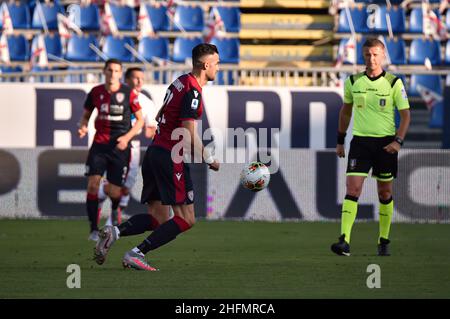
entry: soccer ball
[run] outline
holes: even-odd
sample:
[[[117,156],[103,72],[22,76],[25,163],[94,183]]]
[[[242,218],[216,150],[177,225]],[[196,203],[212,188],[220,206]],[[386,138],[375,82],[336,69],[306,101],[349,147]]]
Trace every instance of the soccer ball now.
[[[260,162],[253,162],[246,164],[241,173],[240,177],[240,181],[243,186],[248,189],[255,192],[259,191],[267,187],[269,183],[270,179],[270,173],[268,167],[264,164]]]

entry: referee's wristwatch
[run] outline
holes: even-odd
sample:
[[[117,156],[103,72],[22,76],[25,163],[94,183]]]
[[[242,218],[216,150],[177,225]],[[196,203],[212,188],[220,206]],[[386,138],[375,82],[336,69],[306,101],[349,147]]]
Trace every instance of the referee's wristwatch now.
[[[404,141],[403,140],[403,139],[397,136],[394,138],[395,143],[396,142],[401,146],[403,146]]]

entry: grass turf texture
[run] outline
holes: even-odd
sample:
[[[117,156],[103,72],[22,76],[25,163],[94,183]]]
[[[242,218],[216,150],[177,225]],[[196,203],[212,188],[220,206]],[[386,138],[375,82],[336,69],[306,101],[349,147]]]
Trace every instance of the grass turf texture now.
[[[272,223],[266,222],[200,221],[189,231],[167,245],[147,255],[152,265],[161,270],[157,272],[136,271],[122,268],[121,259],[125,251],[140,243],[145,236],[124,237],[115,243],[104,265],[99,267],[92,259],[94,243],[87,240],[87,222],[80,220],[0,220],[0,298],[450,298],[450,257],[448,246],[450,239],[450,224],[393,224],[391,231],[391,257],[376,257],[376,243],[379,223],[356,223],[353,228],[351,248],[352,257],[335,256],[330,250],[330,244],[336,241],[339,234],[339,223]],[[65,283],[69,274],[65,271],[69,264],[78,264],[81,268],[81,289],[68,289]],[[366,285],[368,264],[378,264],[381,268],[381,289],[369,289]]]

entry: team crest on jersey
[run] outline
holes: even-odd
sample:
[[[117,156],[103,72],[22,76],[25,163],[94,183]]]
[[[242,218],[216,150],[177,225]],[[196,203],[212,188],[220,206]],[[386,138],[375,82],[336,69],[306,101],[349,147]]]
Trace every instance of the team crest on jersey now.
[[[116,99],[118,103],[122,103],[124,100],[124,93],[120,92],[118,93],[116,93]]]
[[[191,108],[195,110],[196,109],[198,108],[199,100],[197,99],[193,99],[191,104]]]
[[[407,94],[405,88],[402,88],[401,93],[404,100],[407,100],[408,99]]]
[[[386,99],[380,99],[379,101],[379,105],[383,107],[386,106]]]

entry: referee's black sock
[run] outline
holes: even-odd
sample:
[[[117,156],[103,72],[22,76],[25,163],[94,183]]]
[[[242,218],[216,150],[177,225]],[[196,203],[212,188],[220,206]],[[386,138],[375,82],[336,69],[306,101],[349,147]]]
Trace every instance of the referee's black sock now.
[[[88,217],[90,224],[90,231],[98,230],[98,203],[99,205],[98,197],[97,193],[93,194],[87,193],[86,205],[88,216]]]
[[[133,216],[125,222],[119,225],[118,228],[120,232],[120,236],[129,236],[134,235],[141,234],[149,230],[155,230],[159,225],[158,221],[150,214],[138,214]]]
[[[154,231],[139,245],[137,247],[144,255],[151,250],[157,249],[159,247],[173,240],[181,233],[188,230],[191,226],[182,218],[180,216],[176,216],[168,221],[162,224]]]

